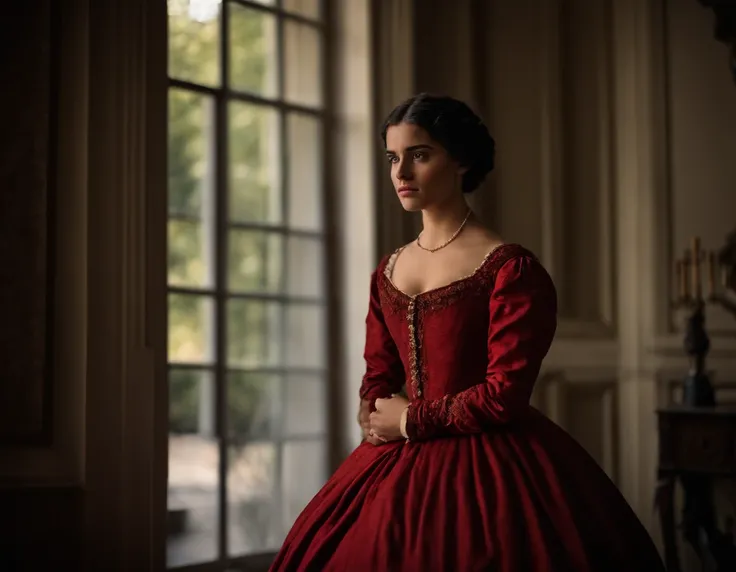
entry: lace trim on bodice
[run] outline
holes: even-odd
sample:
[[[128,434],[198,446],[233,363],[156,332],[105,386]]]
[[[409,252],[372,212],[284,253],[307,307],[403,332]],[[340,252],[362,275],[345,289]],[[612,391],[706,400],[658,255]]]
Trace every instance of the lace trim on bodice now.
[[[457,282],[463,281],[470,278],[479,272],[485,264],[497,249],[505,245],[500,244],[493,247],[484,257],[478,266],[472,272],[445,285],[438,287],[413,295],[407,294],[397,287],[393,281],[393,272],[396,261],[401,252],[407,247],[404,246],[399,248],[390,255],[384,269],[384,275],[393,287],[403,295],[411,299],[415,299],[421,296],[428,295],[437,290],[448,288]]]
[[[391,313],[399,313],[411,303],[418,308],[435,310],[447,307],[461,297],[475,293],[487,293],[494,281],[496,272],[504,263],[515,255],[529,253],[525,248],[515,244],[502,244],[496,246],[488,252],[480,263],[472,272],[445,285],[438,287],[413,295],[409,295],[396,286],[392,279],[394,267],[398,256],[405,247],[401,247],[383,260],[382,266],[379,270],[380,282],[380,290],[384,312]]]

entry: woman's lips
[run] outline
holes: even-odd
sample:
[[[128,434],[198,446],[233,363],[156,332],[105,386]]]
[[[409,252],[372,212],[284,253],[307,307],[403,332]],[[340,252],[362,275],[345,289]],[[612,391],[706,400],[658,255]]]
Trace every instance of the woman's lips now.
[[[414,187],[406,186],[400,186],[397,191],[400,197],[409,196],[410,196],[418,192],[418,189]]]

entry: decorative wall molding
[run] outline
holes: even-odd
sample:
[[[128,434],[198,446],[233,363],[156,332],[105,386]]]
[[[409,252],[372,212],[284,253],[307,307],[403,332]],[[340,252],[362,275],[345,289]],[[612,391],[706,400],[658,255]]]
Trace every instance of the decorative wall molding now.
[[[558,323],[557,335],[561,337],[581,340],[602,339],[615,340],[616,336],[616,332],[613,325],[602,320],[598,321],[588,321],[560,316]]]
[[[548,373],[541,378],[536,389],[533,404],[580,442],[615,482],[618,478],[618,426],[619,420],[617,402],[618,383],[614,371],[582,369],[573,368]]]
[[[88,190],[89,204],[88,269],[89,338],[87,355],[85,524],[85,570],[137,571],[165,569],[167,428],[166,311],[167,123],[166,3],[141,0],[118,0],[100,3],[89,1],[89,131]]]
[[[668,6],[666,1],[657,1],[661,43],[656,48],[657,73],[654,77],[654,96],[658,103],[653,128],[655,143],[655,166],[659,182],[656,195],[658,211],[666,215],[655,220],[658,243],[658,262],[655,270],[658,289],[663,295],[655,309],[657,330],[658,334],[675,333],[680,329],[678,325],[679,320],[677,310],[671,308],[670,302],[675,299],[675,291],[673,287],[673,267],[677,252],[686,245],[677,245],[674,233],[672,162],[671,73],[671,64],[669,50]]]
[[[659,65],[662,42],[661,0],[618,0],[610,3],[612,48],[612,111],[616,128],[613,133],[614,179],[613,189],[616,217],[615,238],[617,331],[619,343],[619,441],[627,446],[621,449],[620,488],[646,526],[653,526],[651,511],[656,459],[656,384],[650,366],[651,357],[647,349],[656,335],[655,309],[661,298],[654,270],[660,262],[659,251],[660,242],[656,222],[662,214],[658,207],[658,194],[661,189],[661,172],[657,167],[658,139],[655,133],[660,101],[657,97]]]
[[[46,447],[52,439],[53,362],[54,340],[53,324],[54,306],[54,233],[57,156],[56,150],[58,73],[59,27],[58,17],[52,2],[42,0],[32,8],[28,5],[14,7],[6,16],[9,23],[0,42],[3,52],[0,71],[8,79],[0,96],[6,115],[3,126],[4,139],[0,165],[0,247],[2,292],[0,296],[0,357],[4,371],[0,377],[0,446]]]
[[[674,115],[676,107],[673,98],[676,88],[673,67],[678,61],[673,62],[672,47],[683,39],[670,37],[671,17],[670,10],[679,10],[670,3],[659,0],[656,4],[656,16],[661,40],[654,50],[656,64],[653,71],[653,93],[656,103],[653,127],[654,147],[654,166],[657,176],[656,198],[658,212],[662,214],[653,221],[656,229],[658,258],[654,267],[658,290],[661,294],[656,307],[657,334],[662,335],[684,332],[681,310],[671,308],[670,301],[675,299],[674,282],[674,269],[675,261],[689,245],[690,237],[676,236],[675,217],[676,196],[675,161],[675,136],[683,137],[682,133],[676,131]],[[727,337],[736,335],[736,320],[730,320],[730,315],[721,308],[708,308],[708,319],[713,325],[708,333],[714,337]],[[702,233],[707,234],[707,221],[703,220]],[[719,248],[722,244],[709,244],[708,248]],[[688,193],[698,191],[687,189]],[[715,201],[712,207],[718,209]],[[703,29],[703,37],[708,31]]]
[[[540,92],[540,183],[541,259],[557,283],[561,314],[558,335],[565,337],[593,337],[614,338],[615,332],[614,240],[612,179],[611,112],[608,94],[611,88],[610,74],[609,1],[589,3],[544,0],[539,11]],[[590,68],[598,71],[593,75],[586,73]]]
[[[54,280],[51,286],[52,297],[49,301],[53,311],[48,324],[53,341],[50,362],[41,398],[44,403],[41,407],[49,407],[48,427],[41,430],[48,433],[46,445],[38,447],[31,443],[26,446],[19,443],[14,447],[0,447],[0,487],[78,487],[84,483],[86,345],[88,332],[87,327],[87,139],[88,89],[87,60],[88,46],[86,0],[65,0],[61,7],[54,3],[51,14],[40,6],[33,13],[40,22],[63,8],[65,18],[52,17],[53,25],[58,26],[51,35],[54,45],[48,49],[55,60],[56,74],[63,79],[49,101],[56,126],[48,132],[54,137],[48,142],[49,152],[55,155],[54,168],[47,174],[50,193],[64,200],[52,200],[56,207],[49,212],[54,218],[51,230],[49,255],[54,258]],[[25,411],[29,416],[39,412]]]
[[[579,339],[563,337],[558,335],[555,339],[543,365],[545,371],[551,371],[560,369],[577,371],[581,370],[596,371],[618,371],[619,363],[619,346],[617,341],[601,338],[595,339]]]
[[[562,151],[563,135],[562,114],[561,41],[561,6],[559,0],[544,0],[541,4],[540,25],[542,33],[540,41],[542,57],[540,68],[541,76],[540,104],[541,108],[540,166],[541,174],[540,204],[542,229],[542,249],[539,255],[551,276],[561,281],[564,277],[564,222],[562,198],[564,183],[562,169]]]

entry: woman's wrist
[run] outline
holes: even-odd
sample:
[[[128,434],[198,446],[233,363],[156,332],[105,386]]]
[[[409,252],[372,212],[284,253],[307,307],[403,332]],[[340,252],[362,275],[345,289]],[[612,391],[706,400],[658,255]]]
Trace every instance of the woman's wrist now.
[[[404,409],[401,415],[400,422],[400,430],[401,434],[405,439],[409,439],[406,429],[408,415],[408,411],[409,407],[407,405]]]

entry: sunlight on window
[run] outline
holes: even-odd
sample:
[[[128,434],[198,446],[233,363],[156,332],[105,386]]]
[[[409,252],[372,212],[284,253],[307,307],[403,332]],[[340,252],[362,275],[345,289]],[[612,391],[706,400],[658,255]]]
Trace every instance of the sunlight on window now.
[[[231,560],[275,551],[301,509],[326,479],[327,421],[325,235],[323,171],[325,120],[323,107],[323,35],[320,0],[169,0],[168,267],[169,462],[167,567],[200,565],[223,572]],[[229,40],[221,46],[223,30]]]
[[[222,0],[168,0],[168,11],[170,16],[186,16],[190,19],[197,22],[203,23],[217,18]]]
[[[191,10],[193,4],[186,0],[169,0],[168,36],[169,42],[169,77],[212,87],[218,85],[221,77],[218,65],[219,54],[221,2],[214,0],[198,0],[206,5],[208,14],[214,12],[209,18],[196,18],[206,11],[202,8]]]

